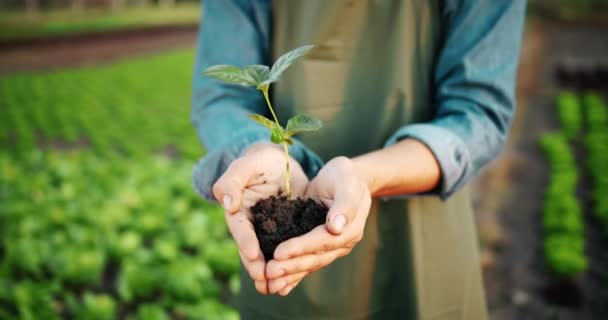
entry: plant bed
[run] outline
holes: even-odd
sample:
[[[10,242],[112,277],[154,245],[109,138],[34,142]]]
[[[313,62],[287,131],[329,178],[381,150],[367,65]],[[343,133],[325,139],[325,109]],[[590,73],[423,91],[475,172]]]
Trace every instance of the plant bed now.
[[[305,234],[325,222],[328,210],[324,205],[318,203],[311,199],[304,199],[298,198],[294,200],[290,200],[285,197],[273,197],[275,196],[257,202],[251,209],[253,216],[253,224],[264,256],[267,261],[272,260],[274,251],[279,244],[285,240]]]
[[[561,86],[569,88],[576,88],[584,90],[593,89],[606,89],[608,86],[608,66],[604,65],[584,66],[573,66],[565,64],[557,65],[554,76],[555,79]]]

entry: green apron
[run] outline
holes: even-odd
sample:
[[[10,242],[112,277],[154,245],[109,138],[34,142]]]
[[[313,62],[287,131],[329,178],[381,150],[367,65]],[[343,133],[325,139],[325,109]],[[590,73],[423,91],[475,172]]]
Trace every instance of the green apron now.
[[[340,155],[352,157],[381,148],[389,136],[402,126],[409,123],[429,121],[434,113],[431,96],[435,58],[440,46],[440,15],[437,1],[422,0],[384,1],[362,0],[308,0],[304,1],[273,1],[273,52],[275,56],[307,43],[319,46],[287,72],[271,93],[282,122],[295,113],[309,114],[325,121],[324,129],[298,137],[325,161]],[[476,234],[469,194],[466,188],[444,201],[431,196],[405,199],[373,200],[363,239],[350,254],[306,278],[287,297],[259,295],[247,275],[243,274],[239,305],[243,319],[415,319],[475,320],[487,318],[479,264]]]

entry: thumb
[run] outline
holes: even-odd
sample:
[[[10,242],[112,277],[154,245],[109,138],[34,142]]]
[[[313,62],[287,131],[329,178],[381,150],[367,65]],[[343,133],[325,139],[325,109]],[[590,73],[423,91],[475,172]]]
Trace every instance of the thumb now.
[[[325,226],[326,228],[331,234],[338,235],[342,234],[350,223],[354,220],[354,216],[357,212],[355,204],[359,202],[357,199],[358,195],[353,189],[341,187],[338,187],[334,196],[333,203],[329,209]]]
[[[233,161],[229,167],[213,186],[213,194],[223,207],[225,211],[232,214],[238,211],[241,205],[242,193],[254,171],[252,164],[244,158],[240,158]]]

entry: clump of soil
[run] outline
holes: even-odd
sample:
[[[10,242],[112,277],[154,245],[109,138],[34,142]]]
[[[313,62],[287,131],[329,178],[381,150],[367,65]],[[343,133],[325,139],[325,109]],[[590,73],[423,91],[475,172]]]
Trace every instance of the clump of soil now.
[[[251,209],[253,216],[253,223],[258,240],[266,261],[272,260],[275,248],[282,242],[288,239],[302,235],[310,231],[320,225],[325,223],[328,210],[324,205],[318,203],[311,199],[302,199],[288,200],[285,196],[279,197],[271,196],[273,197],[258,201]]]

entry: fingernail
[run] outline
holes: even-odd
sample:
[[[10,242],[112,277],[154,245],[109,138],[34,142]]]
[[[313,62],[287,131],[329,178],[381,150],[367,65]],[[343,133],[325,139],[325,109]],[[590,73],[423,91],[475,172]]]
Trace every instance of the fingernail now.
[[[276,273],[275,277],[280,277],[284,275],[285,275],[285,269],[278,269],[280,270]]]
[[[345,226],[346,222],[346,218],[344,215],[340,214],[333,219],[332,223],[334,230],[338,232],[342,232]]]
[[[222,205],[225,210],[229,210],[231,206],[232,198],[230,195],[226,194],[225,196],[224,194],[222,201]]]

